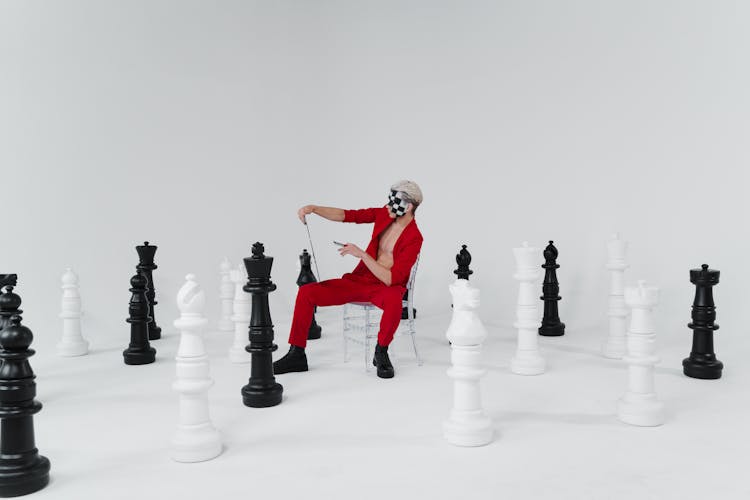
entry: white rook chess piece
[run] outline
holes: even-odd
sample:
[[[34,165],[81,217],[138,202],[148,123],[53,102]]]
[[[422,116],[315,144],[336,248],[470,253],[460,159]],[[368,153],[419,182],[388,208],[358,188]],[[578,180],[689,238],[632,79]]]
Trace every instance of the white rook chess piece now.
[[[62,283],[62,291],[61,310],[60,317],[63,321],[63,331],[61,340],[57,345],[57,354],[60,356],[78,356],[87,354],[89,343],[83,337],[81,331],[81,322],[82,310],[78,282],[78,276],[69,268],[67,268],[61,279]]]
[[[602,347],[602,355],[608,358],[620,359],[625,355],[626,349],[627,309],[624,298],[624,272],[629,266],[626,262],[627,243],[619,238],[619,234],[614,234],[607,244],[608,258],[606,267],[610,272],[610,288],[608,305],[609,327],[608,335]]]
[[[618,418],[625,423],[641,426],[658,426],[664,422],[663,403],[657,400],[654,385],[654,366],[660,360],[655,354],[655,332],[652,310],[659,301],[659,288],[646,285],[644,281],[639,281],[638,286],[625,288],[625,302],[631,309],[632,316],[627,336],[627,353],[623,360],[628,364],[628,375],[629,379],[628,390],[618,402]]]
[[[541,356],[538,341],[538,330],[541,324],[538,309],[538,281],[541,275],[541,267],[538,261],[540,252],[538,248],[528,246],[528,242],[523,242],[522,247],[513,249],[517,268],[514,278],[520,282],[517,304],[517,320],[514,324],[518,331],[517,351],[510,364],[511,372],[521,375],[535,375],[545,373],[545,359]]]
[[[481,404],[480,379],[486,372],[480,367],[481,347],[487,333],[476,311],[479,306],[479,290],[471,286],[467,279],[458,279],[449,288],[452,295],[453,307],[453,314],[446,336],[451,343],[451,366],[447,373],[454,382],[454,402],[449,418],[443,424],[444,436],[449,443],[459,446],[481,446],[490,443],[493,437],[492,421],[484,414]]]
[[[244,349],[248,343],[248,330],[252,311],[250,295],[242,290],[243,286],[246,281],[246,275],[244,271],[244,267],[241,265],[236,269],[230,271],[230,278],[234,285],[233,314],[231,318],[234,324],[234,334],[233,343],[229,350],[229,358],[232,363],[250,363],[251,359],[251,355]]]
[[[179,462],[197,462],[209,460],[219,455],[222,450],[221,436],[210,421],[207,392],[214,383],[209,374],[209,364],[203,340],[203,330],[209,321],[202,315],[205,304],[205,293],[195,280],[195,276],[190,274],[186,276],[186,282],[177,294],[177,304],[182,316],[174,322],[174,326],[181,331],[180,341],[176,358],[176,379],[172,387],[179,393],[179,422],[176,434],[172,442],[172,458]]]
[[[232,320],[233,308],[234,286],[230,278],[230,273],[231,265],[226,256],[220,264],[220,289],[221,315],[218,324],[219,331],[233,331],[234,325]]]

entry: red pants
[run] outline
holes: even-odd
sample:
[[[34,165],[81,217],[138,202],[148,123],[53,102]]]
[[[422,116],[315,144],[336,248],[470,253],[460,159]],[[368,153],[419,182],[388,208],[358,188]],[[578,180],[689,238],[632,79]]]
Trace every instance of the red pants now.
[[[405,290],[404,286],[387,286],[381,282],[351,277],[346,274],[343,278],[327,280],[317,283],[310,283],[299,288],[294,311],[289,340],[289,344],[304,348],[306,344],[308,332],[311,324],[315,306],[325,306],[340,305],[352,302],[370,302],[377,307],[383,310],[378,337],[378,344],[385,347],[390,344],[401,320],[402,308],[402,300]]]

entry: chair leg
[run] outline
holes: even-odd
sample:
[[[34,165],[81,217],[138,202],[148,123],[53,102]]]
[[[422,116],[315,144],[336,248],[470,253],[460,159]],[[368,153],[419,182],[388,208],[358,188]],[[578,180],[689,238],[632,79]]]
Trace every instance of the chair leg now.
[[[409,328],[409,332],[412,340],[414,351],[418,366],[422,366],[423,362],[418,352],[416,341],[416,332],[412,322]],[[413,320],[410,321],[413,322]]]
[[[370,311],[368,307],[365,311],[365,337],[364,356],[365,366],[366,372],[371,372],[371,367],[369,362],[370,340],[369,334],[370,324]]]

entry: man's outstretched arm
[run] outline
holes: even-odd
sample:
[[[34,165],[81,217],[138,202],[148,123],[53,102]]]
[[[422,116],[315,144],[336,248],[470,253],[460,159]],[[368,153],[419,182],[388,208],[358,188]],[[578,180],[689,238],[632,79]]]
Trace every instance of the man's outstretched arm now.
[[[325,207],[314,205],[306,205],[298,210],[298,216],[303,223],[305,223],[305,216],[312,213],[332,221],[343,222],[345,217],[345,213],[344,209],[329,207]]]

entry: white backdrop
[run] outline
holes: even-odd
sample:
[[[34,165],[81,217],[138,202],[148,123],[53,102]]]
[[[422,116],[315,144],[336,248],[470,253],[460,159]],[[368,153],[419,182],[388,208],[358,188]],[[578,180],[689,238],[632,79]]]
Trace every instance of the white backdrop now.
[[[89,337],[94,347],[105,338],[127,344],[128,281],[138,260],[133,247],[146,239],[157,245],[157,318],[168,334],[177,311],[173,300],[185,274],[193,271],[211,295],[218,291],[218,264],[225,254],[236,263],[258,239],[276,259],[272,276],[280,289],[271,297],[274,318],[289,318],[296,290],[297,256],[308,244],[295,210],[306,202],[351,208],[384,204],[389,183],[404,177],[420,182],[426,197],[417,217],[425,239],[416,297],[420,315],[446,313],[456,250],[466,242],[475,258],[473,279],[482,289],[484,321],[497,325],[511,324],[517,290],[511,248],[526,240],[541,247],[552,238],[560,249],[561,316],[573,337],[577,328],[606,324],[605,240],[616,229],[631,243],[629,283],[644,277],[663,288],[656,324],[662,342],[690,345],[689,319],[693,290],[687,271],[705,262],[723,272],[716,293],[718,316],[717,352],[732,350],[746,333],[741,318],[746,306],[748,237],[746,227],[750,121],[749,4],[741,2],[556,2],[365,2],[5,1],[0,6],[0,160],[3,208],[0,271],[19,273],[27,324],[35,331],[37,346],[51,346],[59,335],[59,277],[68,264],[80,274]],[[370,230],[315,220],[310,223],[324,279],[353,269],[355,260],[339,258],[329,240],[340,239],[366,244]]]

